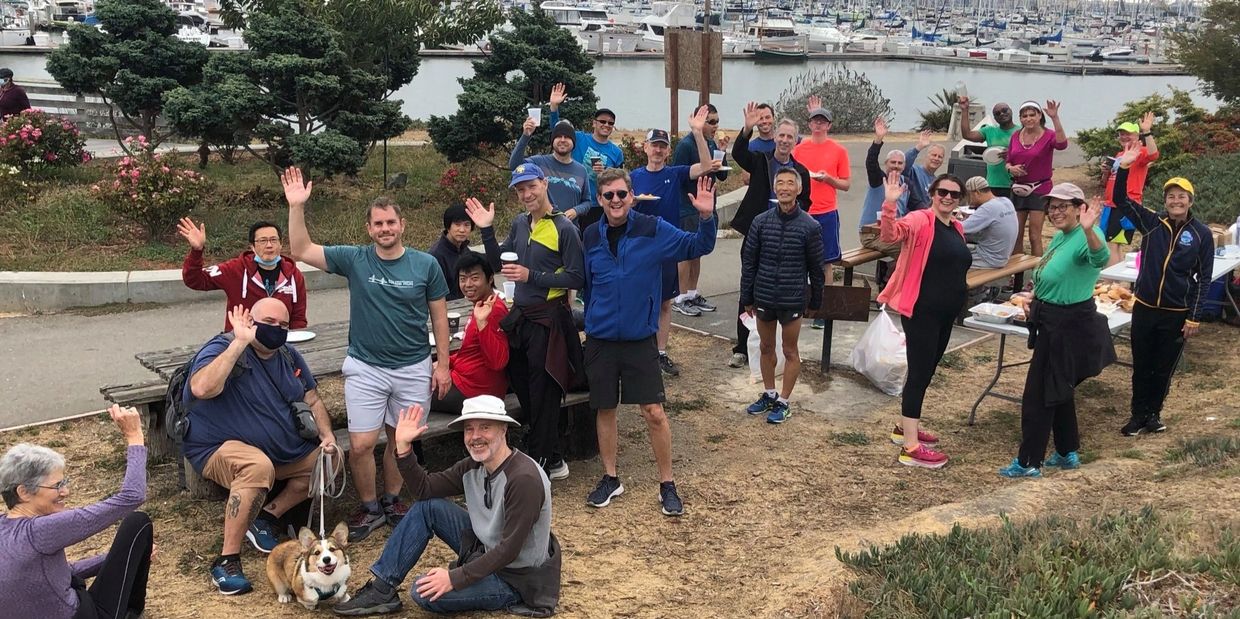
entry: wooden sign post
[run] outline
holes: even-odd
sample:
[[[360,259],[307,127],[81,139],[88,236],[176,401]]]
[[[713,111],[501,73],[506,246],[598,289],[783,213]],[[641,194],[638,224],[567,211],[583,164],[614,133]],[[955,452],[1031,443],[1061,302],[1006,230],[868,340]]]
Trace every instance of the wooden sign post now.
[[[678,134],[679,108],[678,91],[682,89],[699,92],[699,106],[708,103],[710,94],[722,94],[722,34],[718,32],[702,32],[685,29],[667,29],[665,33],[665,85],[670,91],[670,131],[673,136]],[[705,19],[709,25],[709,13]]]

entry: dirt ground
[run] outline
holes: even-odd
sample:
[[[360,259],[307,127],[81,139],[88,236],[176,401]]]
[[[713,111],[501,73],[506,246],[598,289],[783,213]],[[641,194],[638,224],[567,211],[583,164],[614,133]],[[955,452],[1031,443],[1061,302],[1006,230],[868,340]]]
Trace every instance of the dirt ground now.
[[[1123,439],[1117,431],[1127,418],[1130,370],[1114,365],[1077,392],[1086,467],[1031,481],[1004,480],[995,473],[1014,456],[1020,434],[1018,406],[991,398],[982,403],[975,427],[965,425],[970,406],[988,381],[998,349],[994,337],[948,355],[929,393],[924,417],[927,427],[940,433],[952,463],[938,472],[899,466],[888,433],[899,412],[898,399],[844,422],[837,407],[814,396],[831,381],[845,381],[855,389],[870,389],[855,375],[835,370],[828,378],[809,368],[793,399],[795,415],[785,425],[773,426],[740,411],[758,392],[724,364],[728,346],[720,340],[676,331],[671,346],[683,372],[666,384],[674,433],[675,473],[687,514],[675,520],[659,514],[653,460],[642,420],[633,409],[621,415],[620,470],[627,492],[602,511],[585,506],[584,498],[602,472],[597,460],[571,462],[572,477],[554,485],[554,525],[564,549],[563,591],[559,614],[566,617],[853,617],[842,587],[850,575],[835,559],[835,548],[855,549],[889,543],[910,532],[946,532],[954,522],[977,526],[993,525],[1001,511],[1019,518],[1049,513],[1086,517],[1100,512],[1150,504],[1201,522],[1234,522],[1240,464],[1220,469],[1187,469],[1167,462],[1164,454],[1179,438],[1224,433],[1239,437],[1237,330],[1209,323],[1190,344],[1163,417],[1170,431],[1158,436]],[[147,510],[154,517],[159,554],[151,578],[147,617],[313,617],[297,605],[278,605],[263,570],[264,557],[247,546],[241,555],[256,591],[236,598],[217,594],[205,571],[221,544],[222,503],[191,501],[177,489],[173,466],[152,464]],[[117,489],[124,464],[122,441],[107,419],[92,418],[0,435],[0,449],[24,440],[49,446],[67,454],[75,507],[97,500]],[[355,569],[350,588],[363,585],[388,533],[384,530],[349,549]],[[446,547],[434,541],[413,575],[451,560]],[[111,529],[69,550],[70,559],[105,550]],[[998,387],[1019,394],[1025,373],[1020,368],[1006,372]],[[336,413],[343,409],[337,383],[326,381],[323,394]],[[352,491],[330,508],[333,523],[355,505]],[[1023,345],[1013,341],[1008,360],[1028,357]],[[406,608],[395,617],[421,617],[404,593]],[[1120,359],[1128,358],[1127,346],[1119,346]]]

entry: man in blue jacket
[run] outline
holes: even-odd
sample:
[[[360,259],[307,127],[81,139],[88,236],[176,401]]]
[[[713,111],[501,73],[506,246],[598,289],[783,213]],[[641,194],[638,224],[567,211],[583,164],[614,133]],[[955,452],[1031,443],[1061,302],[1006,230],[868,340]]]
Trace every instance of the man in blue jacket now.
[[[598,176],[599,203],[603,206],[604,218],[586,230],[583,242],[585,257],[585,364],[590,386],[590,405],[597,410],[598,443],[604,474],[595,490],[588,495],[587,504],[601,508],[625,491],[617,475],[617,406],[621,403],[639,405],[649,431],[660,478],[660,500],[662,513],[669,516],[683,515],[683,505],[672,479],[671,428],[662,406],[665,395],[656,342],[662,296],[660,273],[664,262],[698,258],[714,250],[716,231],[713,183],[708,177],[700,177],[692,203],[701,221],[695,232],[684,231],[661,218],[632,211],[634,197],[629,173],[619,169],[608,169]]]

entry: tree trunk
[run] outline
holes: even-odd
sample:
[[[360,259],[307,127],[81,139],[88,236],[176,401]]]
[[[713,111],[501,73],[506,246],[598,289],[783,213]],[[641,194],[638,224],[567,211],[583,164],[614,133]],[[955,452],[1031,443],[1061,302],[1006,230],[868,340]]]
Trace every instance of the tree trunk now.
[[[208,164],[210,153],[210,148],[205,140],[200,143],[200,146],[197,152],[199,157],[199,169],[206,169]]]
[[[187,459],[182,459],[182,463],[185,479],[186,488],[191,498],[196,499],[215,501],[222,501],[227,497],[228,491],[214,482],[204,478],[195,471]]]

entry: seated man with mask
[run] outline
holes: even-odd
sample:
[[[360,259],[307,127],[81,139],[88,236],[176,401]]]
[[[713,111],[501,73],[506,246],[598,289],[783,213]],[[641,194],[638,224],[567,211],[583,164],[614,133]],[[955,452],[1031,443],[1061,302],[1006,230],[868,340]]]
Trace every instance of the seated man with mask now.
[[[221,554],[210,567],[212,580],[225,596],[253,590],[240,565],[241,539],[247,539],[261,552],[269,554],[279,540],[274,523],[287,511],[307,498],[311,475],[321,449],[333,454],[337,451],[327,412],[317,393],[314,376],[299,352],[285,344],[290,317],[283,303],[268,297],[255,303],[251,312],[238,305],[227,315],[233,331],[213,337],[198,352],[191,363],[184,396],[189,422],[182,452],[198,474],[228,489]],[[266,497],[277,479],[287,481],[282,491],[273,498]]]

